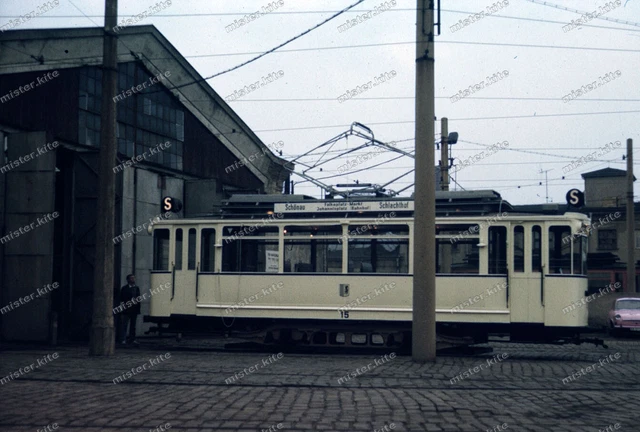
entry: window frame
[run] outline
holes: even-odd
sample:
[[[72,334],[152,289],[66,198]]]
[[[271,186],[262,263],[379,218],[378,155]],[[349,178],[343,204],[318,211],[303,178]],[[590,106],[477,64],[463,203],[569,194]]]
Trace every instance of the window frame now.
[[[524,273],[526,269],[526,246],[525,229],[523,225],[514,225],[512,230],[513,242],[512,240],[513,248],[513,273]],[[517,255],[516,251],[518,246],[518,240],[521,240],[521,255]]]
[[[250,224],[231,221],[221,227],[221,243],[222,247],[221,256],[221,273],[246,273],[273,274],[273,272],[267,272],[267,263],[266,252],[275,246],[275,250],[278,254],[278,262],[280,253],[280,244],[279,242],[281,229],[277,226],[259,226],[256,224]],[[250,251],[255,248],[255,259],[244,258],[247,251]],[[261,260],[260,253],[260,246],[264,246],[263,252],[265,252],[264,261]],[[233,265],[229,271],[230,260],[234,258],[228,254],[235,254],[235,262],[232,262]],[[247,270],[247,265],[255,265],[256,269]],[[261,245],[256,247],[256,242],[265,242]],[[263,265],[265,270],[258,270]],[[227,232],[230,228],[232,231]]]
[[[450,223],[436,223],[436,248],[435,252],[436,264],[436,274],[445,275],[479,275],[481,267],[481,251],[479,247],[482,227],[482,223],[472,222],[454,222]],[[477,257],[477,264],[474,268],[473,264],[467,264],[475,262],[468,259],[466,268],[462,267],[458,269],[466,271],[453,271],[453,265],[455,264],[452,259],[449,268],[453,272],[448,272],[438,271],[441,266],[441,245],[445,247],[448,243],[452,250],[454,245],[458,247],[461,245],[471,247],[464,258]],[[453,257],[453,250],[451,251],[451,257]]]
[[[203,273],[213,273],[216,269],[216,252],[217,246],[216,241],[217,229],[214,227],[205,227],[200,230],[200,267],[199,272]],[[211,243],[208,231],[212,232],[213,243]]]
[[[170,265],[171,261],[171,228],[158,228],[153,231],[153,248],[152,271],[165,272],[171,271]],[[163,259],[166,259],[166,266],[162,266],[158,265],[158,261],[161,257],[159,254],[160,249],[159,246],[159,241],[163,240],[167,243],[163,244],[162,252],[166,254]],[[160,235],[166,233],[166,238],[161,238]]]
[[[597,241],[597,249],[605,251],[613,251],[618,250],[618,237],[616,229],[597,229],[598,234]],[[601,235],[609,234],[613,233],[614,240],[612,247],[603,247],[603,240],[606,240],[601,238]]]
[[[547,274],[573,275],[573,248],[574,238],[572,226],[563,224],[550,224],[547,228]],[[568,231],[568,236],[564,235]],[[569,237],[569,241],[564,240]],[[564,249],[568,245],[568,250]],[[565,263],[568,258],[568,264]]]
[[[347,243],[347,247],[343,249],[343,253],[347,253],[347,266],[346,273],[351,274],[409,274],[409,262],[410,228],[408,224],[404,223],[393,223],[385,224],[363,223],[352,223],[345,225],[346,233],[343,237],[343,243]],[[396,259],[400,259],[404,258],[404,262],[396,266],[395,271],[378,271],[380,268],[379,262],[384,263],[389,260],[384,259],[384,253],[381,249],[385,244],[390,245],[392,244],[397,245],[397,255]],[[359,261],[360,267],[351,258],[356,255],[356,249],[365,249],[367,244],[369,247],[369,254],[368,261]],[[371,270],[363,271],[365,267],[363,264],[368,264]],[[359,245],[366,246],[360,248]],[[356,271],[359,267],[360,271]]]

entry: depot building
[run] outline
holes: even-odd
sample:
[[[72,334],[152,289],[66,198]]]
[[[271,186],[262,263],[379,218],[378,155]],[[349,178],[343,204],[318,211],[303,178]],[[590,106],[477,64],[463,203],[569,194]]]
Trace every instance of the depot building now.
[[[103,28],[75,28],[7,31],[0,34],[0,137],[2,151],[0,166],[0,340],[87,340],[91,326],[96,228],[98,155],[100,140],[102,90]],[[154,26],[129,26],[118,31],[118,94],[112,97],[117,104],[118,160],[113,162],[116,185],[114,300],[128,273],[134,273],[143,293],[148,289],[153,243],[145,228],[155,219],[192,217],[215,213],[221,201],[236,193],[280,193],[289,177],[291,165],[273,153],[284,145],[263,142]],[[147,313],[147,303],[143,301],[142,314]]]

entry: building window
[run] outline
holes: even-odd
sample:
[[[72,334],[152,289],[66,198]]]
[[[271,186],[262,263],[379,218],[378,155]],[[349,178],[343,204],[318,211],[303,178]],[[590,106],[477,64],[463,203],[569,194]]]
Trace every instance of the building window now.
[[[617,234],[616,230],[610,230],[598,229],[598,250],[617,250]]]
[[[132,126],[119,122],[117,124],[118,152],[129,157],[134,156],[135,132],[135,128]]]
[[[78,143],[86,145],[99,147],[100,143],[100,131],[101,121],[100,117],[102,98],[102,71],[96,67],[89,67],[81,70],[79,77],[79,98],[78,102],[79,106],[78,129]]]
[[[635,233],[635,247],[636,249],[640,249],[640,231],[638,230],[636,230]]]
[[[142,156],[147,163],[154,163],[178,170],[183,170],[184,108],[170,93],[163,89],[162,84],[149,85],[152,74],[135,62],[118,64],[118,94],[114,97],[116,101],[118,126],[117,130],[118,152],[127,157]],[[84,67],[79,72],[79,86],[78,143],[96,147],[100,147],[100,117],[102,97],[102,90],[101,86],[102,72],[98,67]]]

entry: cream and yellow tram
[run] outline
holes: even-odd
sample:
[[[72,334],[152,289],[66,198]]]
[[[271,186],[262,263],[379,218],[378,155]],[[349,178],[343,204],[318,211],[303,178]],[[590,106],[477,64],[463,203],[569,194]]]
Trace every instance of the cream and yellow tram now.
[[[262,330],[267,341],[284,341],[320,345],[397,345],[408,341],[412,317],[413,229],[412,200],[393,200],[331,201],[279,203],[254,215],[246,213],[224,218],[160,221],[152,226],[154,250],[151,286],[171,286],[151,296],[150,313],[144,320],[168,326],[166,330],[181,331],[191,328],[206,330],[229,327],[238,330]],[[581,234],[589,221],[585,215],[574,213],[550,216],[519,214],[504,211],[490,214],[436,218],[436,306],[438,334],[472,343],[484,342],[489,334],[509,334],[512,340],[554,341],[574,338],[587,327],[587,307],[567,309],[568,305],[579,303],[587,289],[586,262],[586,238]]]

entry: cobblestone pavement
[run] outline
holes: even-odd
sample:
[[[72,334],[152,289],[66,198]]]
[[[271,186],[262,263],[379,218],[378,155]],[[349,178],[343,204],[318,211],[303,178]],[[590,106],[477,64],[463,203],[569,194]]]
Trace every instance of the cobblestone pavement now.
[[[640,340],[609,341],[609,350],[591,345],[571,346],[493,344],[494,352],[468,357],[439,357],[434,364],[415,364],[410,357],[378,354],[357,355],[249,353],[180,350],[176,343],[154,344],[146,341],[139,349],[121,349],[111,358],[88,357],[86,347],[68,347],[29,349],[9,345],[0,350],[0,377],[10,377],[0,385],[0,431],[54,431],[100,431],[386,431],[597,431],[601,430],[640,431]],[[32,364],[34,371],[24,370]]]

